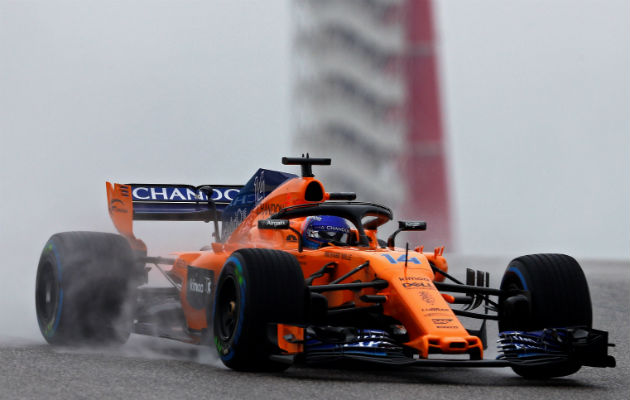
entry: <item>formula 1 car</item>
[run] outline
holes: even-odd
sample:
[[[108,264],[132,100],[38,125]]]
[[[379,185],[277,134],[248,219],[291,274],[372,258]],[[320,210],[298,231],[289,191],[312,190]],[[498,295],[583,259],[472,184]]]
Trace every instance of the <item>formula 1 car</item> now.
[[[431,252],[394,246],[399,232],[426,230],[426,223],[419,221],[399,221],[398,228],[385,242],[377,237],[378,228],[394,218],[390,209],[381,205],[356,201],[355,193],[328,192],[312,172],[313,165],[330,165],[332,160],[307,157],[282,159],[283,165],[301,165],[301,176],[260,168],[244,186],[214,185],[203,186],[106,183],[110,216],[119,233],[71,232],[54,234],[45,245],[39,263],[36,281],[36,309],[39,326],[45,339],[52,344],[125,342],[131,332],[162,337],[198,344],[214,344],[224,365],[240,371],[280,371],[295,362],[320,363],[348,360],[402,366],[509,367],[525,378],[547,378],[572,374],[583,366],[614,367],[615,359],[608,354],[608,332],[592,329],[592,311],[588,286],[581,268],[573,258],[559,254],[537,254],[515,258],[508,266],[498,289],[490,288],[488,273],[467,269],[465,282],[450,276],[443,246]],[[213,222],[215,240],[202,250],[176,253],[176,258],[148,257],[146,245],[132,233],[133,220],[180,220]],[[486,323],[499,321],[498,359],[483,359],[487,346]],[[154,265],[168,281],[171,287],[149,287],[148,272]],[[460,318],[481,320],[479,329],[465,328]]]

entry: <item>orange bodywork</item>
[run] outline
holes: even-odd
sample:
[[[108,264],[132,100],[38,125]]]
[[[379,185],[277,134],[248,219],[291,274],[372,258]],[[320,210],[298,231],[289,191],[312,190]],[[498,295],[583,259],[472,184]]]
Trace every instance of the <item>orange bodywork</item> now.
[[[216,280],[225,262],[232,252],[244,248],[266,248],[283,250],[295,256],[302,268],[304,277],[309,277],[328,263],[334,262],[331,272],[313,280],[312,286],[328,284],[364,263],[369,262],[367,266],[340,283],[381,279],[388,281],[389,286],[381,290],[370,288],[355,290],[341,290],[324,293],[331,308],[353,303],[358,307],[374,305],[361,300],[362,295],[380,295],[386,298],[382,305],[384,314],[399,322],[407,331],[409,340],[405,345],[416,350],[419,358],[425,358],[432,352],[455,354],[470,353],[483,357],[483,343],[478,337],[470,335],[452,311],[448,302],[452,297],[442,295],[432,282],[444,280],[444,275],[434,273],[430,263],[445,272],[449,269],[443,254],[444,248],[439,248],[431,253],[422,252],[421,248],[410,250],[405,259],[405,249],[380,248],[377,243],[376,230],[365,230],[370,242],[369,246],[329,246],[315,250],[305,249],[300,252],[292,230],[258,230],[258,221],[269,217],[286,207],[305,204],[314,204],[326,201],[329,197],[320,181],[310,177],[290,179],[278,187],[258,204],[223,243],[212,243],[212,251],[181,252],[167,273],[182,284],[180,295],[186,322],[190,330],[200,331],[208,327],[207,310],[198,310],[188,304],[186,294],[187,266],[212,270]],[[136,249],[142,242],[135,238],[132,228],[133,208],[128,186],[107,183],[109,212],[116,227]],[[278,324],[278,346],[290,355],[304,351],[300,342],[304,337],[304,328]],[[323,194],[318,201],[307,201],[306,190],[311,190],[318,184]],[[291,220],[291,226],[298,230],[304,218]]]

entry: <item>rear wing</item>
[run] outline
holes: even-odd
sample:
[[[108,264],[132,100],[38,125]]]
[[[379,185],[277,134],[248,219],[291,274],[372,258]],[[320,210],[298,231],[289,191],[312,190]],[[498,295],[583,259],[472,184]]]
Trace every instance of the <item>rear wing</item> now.
[[[238,194],[243,186],[239,185],[204,185],[200,186],[161,184],[122,184],[106,182],[109,214],[117,229],[123,235],[133,238],[132,220],[202,221],[206,222],[219,220],[223,211]],[[211,192],[210,201],[208,201],[208,196]]]

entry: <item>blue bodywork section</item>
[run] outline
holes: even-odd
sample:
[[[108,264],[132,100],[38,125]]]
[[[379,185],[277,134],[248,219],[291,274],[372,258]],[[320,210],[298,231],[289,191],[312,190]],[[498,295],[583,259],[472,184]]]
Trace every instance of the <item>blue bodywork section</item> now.
[[[570,345],[570,336],[566,329],[555,328],[536,331],[507,331],[499,333],[498,346],[500,354],[498,358],[516,359],[546,357],[564,357],[568,356],[568,348]]]
[[[179,219],[175,216],[181,215],[184,220],[186,215],[196,215],[209,212],[207,203],[193,204],[177,203],[163,204],[140,203],[135,205],[134,206],[134,218],[138,220],[147,219],[155,219],[150,216],[155,216],[157,220],[160,215],[169,215],[174,217],[171,219]],[[223,205],[217,205],[217,211],[221,211],[227,206]]]
[[[250,213],[253,208],[257,206],[260,202],[274,190],[286,181],[297,177],[297,175],[283,172],[261,169],[259,169],[245,185],[226,208],[223,210],[221,238],[227,238]]]
[[[129,184],[133,203],[133,220],[163,220],[204,221],[208,222],[217,218],[222,222],[222,237],[228,237],[236,228],[263,199],[284,182],[297,176],[293,174],[263,169],[259,169],[244,186],[236,185],[208,185],[200,186],[157,184]],[[207,192],[212,188],[212,198],[216,211],[208,203]]]
[[[585,327],[553,328],[534,331],[504,331],[499,333],[498,345],[499,353],[498,360],[505,360],[516,365],[537,365],[561,363],[569,361],[587,366],[600,367],[614,367],[616,363],[614,357],[607,354],[609,345],[607,332]]]
[[[307,331],[305,343],[305,351],[307,355],[307,359],[311,361],[333,359],[352,355],[379,358],[386,358],[403,356],[401,348],[386,331],[374,329],[352,329],[353,334],[342,341],[331,341],[318,337],[311,332]]]

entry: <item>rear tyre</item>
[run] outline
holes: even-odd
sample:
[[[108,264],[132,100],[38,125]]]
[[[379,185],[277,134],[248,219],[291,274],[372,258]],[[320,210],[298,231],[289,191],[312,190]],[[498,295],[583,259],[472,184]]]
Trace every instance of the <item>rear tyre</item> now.
[[[66,232],[53,235],[46,244],[42,252],[37,270],[35,300],[38,323],[41,332],[48,343],[64,345],[124,343],[128,338],[131,328],[136,285],[133,279],[134,259],[132,251],[127,241],[120,235],[92,232]]]
[[[290,363],[277,361],[270,358],[277,353],[277,348],[268,337],[268,323],[303,323],[305,318],[305,299],[307,290],[301,268],[295,257],[283,251],[264,249],[242,249],[233,253],[225,263],[218,280],[213,309],[213,324],[215,344],[222,362],[229,368],[241,371],[280,371],[289,367]]]
[[[511,307],[502,297],[500,305],[499,331],[533,331],[548,328],[562,328],[578,326],[592,327],[592,309],[588,286],[584,273],[576,260],[569,256],[561,254],[535,254],[520,257],[511,261],[504,274],[500,288],[504,290],[525,290],[530,292],[531,297],[529,310],[522,307]],[[577,362],[567,361],[553,365],[535,366],[513,366],[512,369],[520,376],[531,379],[544,379],[569,375],[578,371],[582,365]]]

